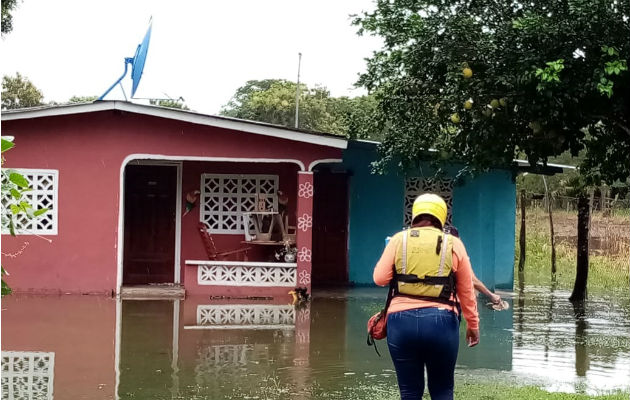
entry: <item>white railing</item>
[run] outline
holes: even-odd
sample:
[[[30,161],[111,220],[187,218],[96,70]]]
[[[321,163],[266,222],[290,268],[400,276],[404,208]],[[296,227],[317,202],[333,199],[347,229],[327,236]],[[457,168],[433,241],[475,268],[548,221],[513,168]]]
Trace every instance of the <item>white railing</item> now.
[[[295,287],[297,280],[297,263],[256,262],[226,261],[186,260],[186,265],[197,265],[197,279],[199,285],[234,286],[275,287]]]

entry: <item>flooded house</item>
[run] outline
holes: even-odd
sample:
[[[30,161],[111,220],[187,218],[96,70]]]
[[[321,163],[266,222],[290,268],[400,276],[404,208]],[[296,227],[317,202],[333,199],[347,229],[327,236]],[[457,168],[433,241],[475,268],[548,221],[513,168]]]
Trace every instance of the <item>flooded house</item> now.
[[[408,225],[412,200],[423,192],[438,192],[449,204],[448,224],[457,227],[468,249],[475,272],[490,288],[511,288],[513,280],[515,197],[514,172],[497,169],[473,178],[457,179],[458,167],[444,166],[446,173],[438,176],[428,164],[411,171],[372,175],[370,164],[378,158],[376,143],[179,110],[114,101],[7,111],[2,113],[2,134],[14,137],[15,147],[6,153],[6,166],[23,172],[33,187],[25,196],[36,207],[50,210],[37,220],[17,215],[17,236],[2,235],[3,265],[11,272],[7,280],[16,293],[2,299],[2,391],[12,398],[251,398],[269,393],[299,398],[366,398],[395,387],[395,375],[386,353],[381,358],[365,345],[365,321],[384,304],[385,289],[372,286],[372,271],[388,236]],[[461,354],[457,366],[475,379],[505,375],[506,379],[549,380],[548,387],[609,389],[624,388],[630,364],[627,349],[612,348],[627,331],[627,300],[618,308],[601,299],[587,317],[604,322],[591,329],[576,319],[564,292],[520,292],[507,299],[511,307],[499,313],[480,306],[483,337],[481,345]],[[296,287],[320,286],[339,286],[316,292],[311,302],[291,302]],[[575,324],[575,343],[566,340],[568,330],[556,332],[543,329],[551,322],[567,327]],[[588,338],[612,335],[611,344],[587,347]],[[7,208],[12,199],[2,192],[2,205]],[[463,331],[459,346],[466,347]]]
[[[4,226],[2,233],[3,264],[10,257],[8,282],[16,292],[51,293],[91,293],[132,295],[147,288],[183,295],[227,297],[287,297],[290,288],[318,285],[372,285],[372,269],[384,246],[384,238],[409,225],[412,200],[424,191],[442,194],[449,206],[448,223],[457,227],[466,245],[476,273],[490,288],[511,288],[513,283],[515,188],[513,171],[497,169],[473,178],[457,179],[458,167],[444,167],[448,174],[437,176],[428,164],[418,170],[372,175],[371,162],[377,159],[377,142],[353,141],[334,135],[302,131],[268,124],[119,101],[100,102],[2,111],[2,134],[14,137],[15,147],[5,154],[7,168],[17,169],[30,180],[32,189],[25,196],[37,207],[50,209],[42,217],[32,220],[18,214],[17,237],[11,237]],[[2,193],[2,205],[7,208],[12,200],[8,193]]]

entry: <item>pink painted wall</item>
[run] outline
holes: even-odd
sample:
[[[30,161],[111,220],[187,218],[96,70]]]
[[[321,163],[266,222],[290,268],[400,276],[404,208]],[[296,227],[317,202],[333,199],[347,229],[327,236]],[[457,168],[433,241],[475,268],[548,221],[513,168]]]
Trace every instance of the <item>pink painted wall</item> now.
[[[105,111],[74,115],[2,122],[3,134],[15,136],[16,147],[6,154],[6,167],[54,169],[59,170],[58,236],[50,236],[51,244],[34,236],[2,237],[3,253],[15,252],[26,241],[30,243],[20,257],[13,259],[2,256],[2,261],[12,275],[7,279],[15,290],[45,293],[108,293],[115,289],[117,272],[117,253],[120,171],[124,158],[133,153],[179,156],[299,159],[307,166],[312,160],[328,158],[341,158],[342,150],[265,136],[118,111]],[[188,190],[190,183],[200,177],[195,172],[195,163],[186,163],[184,170],[191,169],[192,174],[186,174],[183,190]],[[187,241],[192,247],[185,250],[195,252],[194,242],[201,246],[198,236]],[[182,231],[191,218],[184,217]],[[186,259],[187,253],[182,253],[182,261]]]

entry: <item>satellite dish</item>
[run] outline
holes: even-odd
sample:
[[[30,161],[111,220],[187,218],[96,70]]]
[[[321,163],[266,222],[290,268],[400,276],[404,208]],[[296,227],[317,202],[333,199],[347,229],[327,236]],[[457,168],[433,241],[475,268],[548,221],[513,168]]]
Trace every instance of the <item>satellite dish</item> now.
[[[132,64],[132,71],[131,75],[132,81],[132,88],[131,97],[133,98],[140,82],[142,75],[148,51],[152,27],[152,20],[150,20],[148,29],[143,40],[137,47],[135,55],[131,58],[127,57],[125,58],[124,71],[121,77],[108,88],[106,92],[97,99],[102,100],[116,85],[121,83],[122,79],[126,76],[128,69],[128,64]],[[121,88],[124,94],[124,89],[121,84]]]

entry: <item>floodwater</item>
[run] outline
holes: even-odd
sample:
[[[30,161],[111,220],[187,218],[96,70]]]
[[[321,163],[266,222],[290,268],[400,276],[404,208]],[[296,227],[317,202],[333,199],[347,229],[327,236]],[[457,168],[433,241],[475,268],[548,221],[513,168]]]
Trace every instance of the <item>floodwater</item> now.
[[[365,399],[398,398],[395,377],[385,341],[378,342],[381,358],[366,343],[365,325],[367,318],[383,306],[385,290],[377,288],[358,288],[346,290],[316,291],[313,300],[302,308],[289,305],[290,296],[274,300],[210,300],[206,298],[188,298],[182,301],[126,301],[90,296],[35,296],[13,295],[2,300],[2,399]],[[481,344],[474,348],[466,348],[462,338],[456,373],[456,382],[503,382],[507,384],[536,385],[551,391],[590,393],[615,390],[630,390],[630,295],[591,298],[584,307],[575,309],[567,300],[569,292],[526,286],[522,293],[504,294],[511,306],[509,310],[497,312],[481,306]]]

